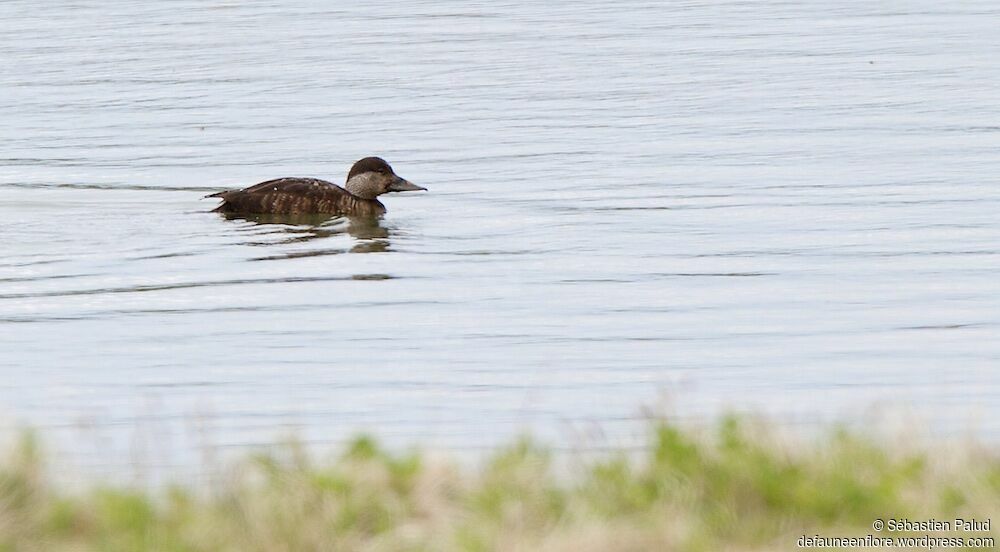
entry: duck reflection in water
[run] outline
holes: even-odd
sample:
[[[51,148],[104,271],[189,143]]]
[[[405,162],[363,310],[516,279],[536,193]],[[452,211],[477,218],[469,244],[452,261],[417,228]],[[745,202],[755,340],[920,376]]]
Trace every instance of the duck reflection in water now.
[[[255,238],[246,245],[276,247],[314,242],[323,239],[346,235],[351,236],[357,242],[348,249],[340,248],[327,248],[300,250],[274,255],[253,258],[250,260],[272,260],[351,253],[375,253],[389,251],[392,231],[379,217],[348,217],[333,215],[286,215],[221,213],[228,220],[250,222],[239,229]],[[265,237],[278,239],[260,239]]]

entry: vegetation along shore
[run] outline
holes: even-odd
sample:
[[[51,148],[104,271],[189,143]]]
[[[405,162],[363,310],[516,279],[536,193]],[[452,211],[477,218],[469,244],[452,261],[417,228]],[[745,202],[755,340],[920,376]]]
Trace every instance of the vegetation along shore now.
[[[874,539],[911,537],[913,544],[975,538],[979,544],[997,538],[996,523],[988,523],[1000,513],[1000,453],[996,446],[966,443],[957,447],[914,447],[904,450],[867,436],[834,428],[813,439],[788,439],[757,420],[727,416],[709,429],[691,429],[662,422],[651,425],[648,445],[643,453],[612,452],[593,460],[559,461],[543,445],[525,438],[496,451],[474,467],[418,452],[389,453],[368,437],[358,438],[332,459],[320,460],[296,444],[282,445],[239,461],[209,488],[177,485],[152,490],[95,482],[85,492],[65,490],[45,467],[46,453],[27,437],[0,464],[0,550],[296,551],[301,550],[549,550],[553,551],[654,550],[780,550],[848,544],[832,538],[857,538],[856,543],[875,548]],[[975,520],[979,525],[957,524],[956,520]]]

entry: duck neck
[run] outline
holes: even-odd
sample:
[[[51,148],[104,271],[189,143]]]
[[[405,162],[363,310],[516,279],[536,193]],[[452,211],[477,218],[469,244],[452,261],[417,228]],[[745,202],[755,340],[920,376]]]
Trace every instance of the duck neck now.
[[[362,216],[376,216],[384,214],[386,210],[383,204],[376,199],[368,199],[359,197],[350,192],[350,195],[341,199],[341,212],[348,214]]]

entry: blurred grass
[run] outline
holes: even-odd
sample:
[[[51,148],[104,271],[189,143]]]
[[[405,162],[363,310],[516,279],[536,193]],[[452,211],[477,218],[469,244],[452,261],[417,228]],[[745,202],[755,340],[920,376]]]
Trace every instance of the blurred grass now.
[[[713,431],[698,432],[662,423],[652,426],[648,451],[640,456],[611,453],[601,459],[560,470],[544,447],[525,438],[499,451],[475,470],[415,453],[390,454],[368,437],[357,438],[338,458],[319,463],[294,443],[244,460],[211,490],[180,486],[152,491],[100,484],[83,493],[64,492],[44,468],[44,454],[29,436],[0,464],[0,551],[138,551],[463,550],[637,551],[654,550],[789,550],[800,535],[865,536],[876,518],[941,519],[994,518],[1000,509],[1000,457],[997,450],[971,445],[906,450],[838,429],[815,441],[786,443],[764,425],[732,417],[720,421]],[[963,536],[997,536],[996,521],[993,532]]]

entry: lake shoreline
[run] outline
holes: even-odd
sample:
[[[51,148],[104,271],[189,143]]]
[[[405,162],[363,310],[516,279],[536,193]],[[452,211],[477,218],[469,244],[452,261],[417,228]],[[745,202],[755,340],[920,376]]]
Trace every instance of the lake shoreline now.
[[[931,534],[936,538],[998,538],[986,520],[1000,513],[1000,448],[971,442],[945,450],[930,443],[914,444],[912,438],[889,441],[832,427],[808,439],[790,438],[758,418],[727,416],[709,428],[693,429],[662,422],[651,423],[645,452],[620,451],[568,464],[557,462],[544,444],[525,438],[495,450],[474,468],[451,460],[446,455],[387,451],[370,437],[358,437],[332,458],[320,459],[299,442],[285,442],[231,464],[211,486],[183,483],[150,490],[132,485],[86,483],[81,491],[65,491],[45,468],[46,455],[29,434],[0,464],[0,546],[18,550],[274,550],[279,549],[350,550],[539,550],[668,549],[685,550],[794,548],[797,539],[815,543],[824,535],[871,535],[873,523],[887,519],[894,529],[874,533],[879,538],[913,537],[922,520],[979,520],[964,534],[953,527]]]

